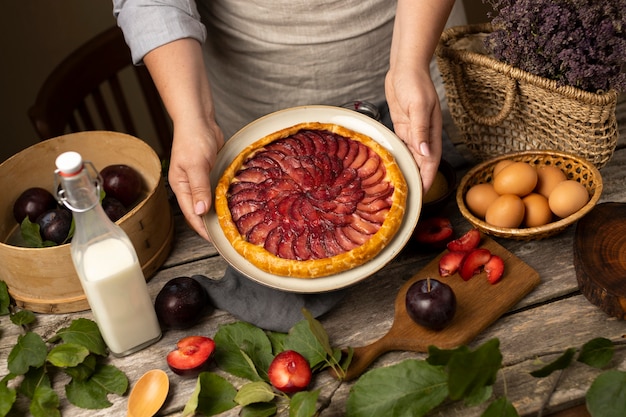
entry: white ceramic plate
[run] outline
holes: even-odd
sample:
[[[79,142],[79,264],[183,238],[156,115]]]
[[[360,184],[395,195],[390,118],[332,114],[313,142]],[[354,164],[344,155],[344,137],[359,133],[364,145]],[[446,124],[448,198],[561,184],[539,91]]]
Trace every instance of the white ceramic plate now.
[[[229,139],[219,153],[210,177],[213,190],[223,172],[237,155],[252,143],[273,132],[304,122],[333,123],[368,135],[392,152],[407,181],[409,190],[405,215],[401,227],[389,245],[370,261],[356,268],[331,276],[312,279],[291,278],[267,273],[249,262],[234,249],[223,233],[213,207],[204,219],[207,230],[216,248],[226,261],[237,270],[252,279],[267,286],[285,291],[301,293],[318,293],[340,289],[358,282],[377,272],[395,257],[408,241],[417,223],[421,208],[422,198],[422,185],[418,167],[404,143],[392,132],[382,124],[364,115],[352,110],[329,106],[303,106],[286,109],[270,114],[255,121],[244,127]]]

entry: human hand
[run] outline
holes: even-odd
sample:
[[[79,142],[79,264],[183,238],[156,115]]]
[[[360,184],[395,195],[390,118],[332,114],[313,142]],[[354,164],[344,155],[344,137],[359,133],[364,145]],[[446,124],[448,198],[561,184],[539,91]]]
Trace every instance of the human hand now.
[[[386,96],[395,133],[405,142],[419,167],[424,191],[425,193],[431,187],[437,172],[442,152],[442,118],[439,99],[428,70],[414,71],[397,68],[389,71],[385,80],[385,86]]]
[[[208,126],[188,127],[175,127],[168,179],[183,214],[188,224],[203,238],[210,241],[202,217],[208,212],[212,202],[212,191],[209,176],[211,170],[215,163],[218,151],[224,143],[223,134],[215,123]]]

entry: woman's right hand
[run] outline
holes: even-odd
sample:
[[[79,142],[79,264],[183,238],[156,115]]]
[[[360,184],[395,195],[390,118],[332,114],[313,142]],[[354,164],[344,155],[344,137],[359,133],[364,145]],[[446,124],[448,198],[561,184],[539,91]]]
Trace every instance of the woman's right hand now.
[[[168,179],[172,190],[176,196],[178,203],[187,222],[196,232],[206,240],[210,240],[202,218],[210,209],[212,202],[212,190],[209,178],[210,172],[215,163],[217,153],[223,144],[223,135],[216,123],[199,123],[206,125],[196,129],[192,128],[193,125],[185,125],[180,127],[174,126],[174,139],[169,169]]]
[[[174,125],[174,134],[168,179],[171,187],[177,198],[180,207],[189,225],[202,237],[209,240],[202,216],[207,213],[212,203],[212,195],[209,174],[215,162],[217,153],[224,143],[223,133],[215,121],[215,117],[211,91],[204,64],[200,42],[189,37],[168,43],[149,52],[144,58],[144,62],[148,68]]]

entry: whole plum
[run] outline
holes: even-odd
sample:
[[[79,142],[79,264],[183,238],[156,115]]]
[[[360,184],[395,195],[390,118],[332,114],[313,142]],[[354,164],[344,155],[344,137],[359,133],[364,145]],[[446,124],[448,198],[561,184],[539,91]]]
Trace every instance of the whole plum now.
[[[177,277],[168,281],[160,291],[155,300],[155,309],[159,322],[164,329],[186,329],[196,324],[204,314],[208,313],[212,307],[206,289],[197,281],[193,278],[189,277]]]
[[[113,197],[105,196],[102,202],[102,206],[109,219],[114,222],[115,222],[125,215],[128,211],[124,205],[120,201]]]
[[[110,165],[99,171],[102,178],[102,185],[106,195],[115,198],[121,202],[124,206],[128,208],[138,200],[141,193],[142,185],[142,180],[140,174],[133,168],[124,164],[118,164],[114,165]]]
[[[58,245],[63,244],[67,238],[71,227],[72,217],[71,212],[66,209],[60,208],[50,210],[44,213],[37,219],[37,223],[39,224],[41,237],[45,241],[50,241],[54,242]]]
[[[456,312],[457,303],[455,294],[450,286],[433,278],[426,278],[413,283],[409,288],[406,294],[406,309],[408,314],[416,323],[433,330],[441,330],[451,322]]]
[[[31,187],[22,192],[22,194],[15,200],[13,207],[13,214],[16,221],[21,224],[27,215],[31,222],[36,222],[39,217],[46,211],[56,208],[58,205],[57,201],[53,195],[46,189],[39,187]]]

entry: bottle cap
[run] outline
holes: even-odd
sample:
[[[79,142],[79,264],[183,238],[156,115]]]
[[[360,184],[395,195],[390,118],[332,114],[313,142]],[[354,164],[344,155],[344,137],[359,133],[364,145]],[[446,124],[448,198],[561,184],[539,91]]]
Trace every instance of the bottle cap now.
[[[70,152],[65,152],[58,156],[56,160],[56,166],[59,171],[60,175],[69,176],[73,175],[80,171],[83,167],[83,162],[82,157],[79,153],[72,151],[68,151]]]

